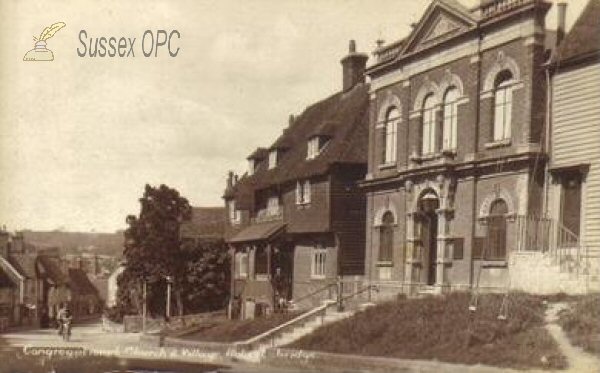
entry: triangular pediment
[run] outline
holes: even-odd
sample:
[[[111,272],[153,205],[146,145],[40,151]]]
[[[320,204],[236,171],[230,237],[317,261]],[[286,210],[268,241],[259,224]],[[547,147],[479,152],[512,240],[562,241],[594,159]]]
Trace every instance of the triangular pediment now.
[[[468,30],[476,26],[476,20],[464,9],[451,6],[447,1],[435,0],[429,7],[409,37],[402,54],[404,54],[426,49],[441,42]]]

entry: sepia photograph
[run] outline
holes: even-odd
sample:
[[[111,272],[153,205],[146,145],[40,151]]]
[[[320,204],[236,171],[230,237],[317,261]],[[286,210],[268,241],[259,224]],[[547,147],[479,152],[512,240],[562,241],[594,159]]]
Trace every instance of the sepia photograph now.
[[[478,373],[531,372],[600,373],[600,0],[0,0],[0,373]]]

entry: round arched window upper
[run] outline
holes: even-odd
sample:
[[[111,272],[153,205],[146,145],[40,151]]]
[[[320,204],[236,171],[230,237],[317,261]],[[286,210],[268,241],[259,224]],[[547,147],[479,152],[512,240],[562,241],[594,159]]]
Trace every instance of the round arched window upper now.
[[[436,137],[435,114],[435,100],[433,94],[429,94],[425,99],[423,103],[422,124],[422,155],[429,155],[435,153],[436,149]]]
[[[387,164],[396,162],[397,148],[397,132],[398,122],[400,118],[400,113],[397,108],[393,107],[388,110],[384,127],[383,156],[383,163]]]
[[[513,100],[512,96],[513,76],[511,72],[507,70],[502,70],[495,79],[494,100],[494,111],[493,134],[493,142],[510,140],[511,136],[512,116],[512,104]]]
[[[444,96],[443,121],[443,150],[455,150],[457,146],[458,103],[458,101],[460,95],[457,87],[450,87],[446,92]]]

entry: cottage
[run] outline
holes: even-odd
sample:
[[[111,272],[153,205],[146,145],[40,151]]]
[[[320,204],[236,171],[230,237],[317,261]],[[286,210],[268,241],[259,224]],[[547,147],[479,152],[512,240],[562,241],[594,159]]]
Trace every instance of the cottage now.
[[[267,148],[259,148],[248,156],[249,169],[240,179],[230,173],[224,197],[228,216],[225,239],[229,245],[232,259],[232,309],[245,318],[271,311],[291,300],[300,307],[309,307],[332,295],[338,277],[350,277],[364,274],[364,247],[365,243],[364,218],[366,209],[364,193],[357,188],[357,182],[364,178],[366,171],[368,128],[368,85],[364,83],[364,70],[368,56],[356,52],[354,42],[350,42],[349,54],[342,59],[343,71],[343,90],[310,106],[298,117],[290,117],[289,125],[275,142]]]

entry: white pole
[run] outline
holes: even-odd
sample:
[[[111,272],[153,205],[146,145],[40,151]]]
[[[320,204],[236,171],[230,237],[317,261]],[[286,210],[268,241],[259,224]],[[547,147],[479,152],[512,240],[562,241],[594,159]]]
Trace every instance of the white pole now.
[[[167,296],[166,311],[167,319],[169,319],[171,315],[170,313],[171,295],[171,279],[172,278],[168,277],[167,282]]]
[[[143,286],[143,311],[142,328],[142,332],[145,333],[146,329],[146,324],[147,304],[147,284],[145,280],[144,279]]]

